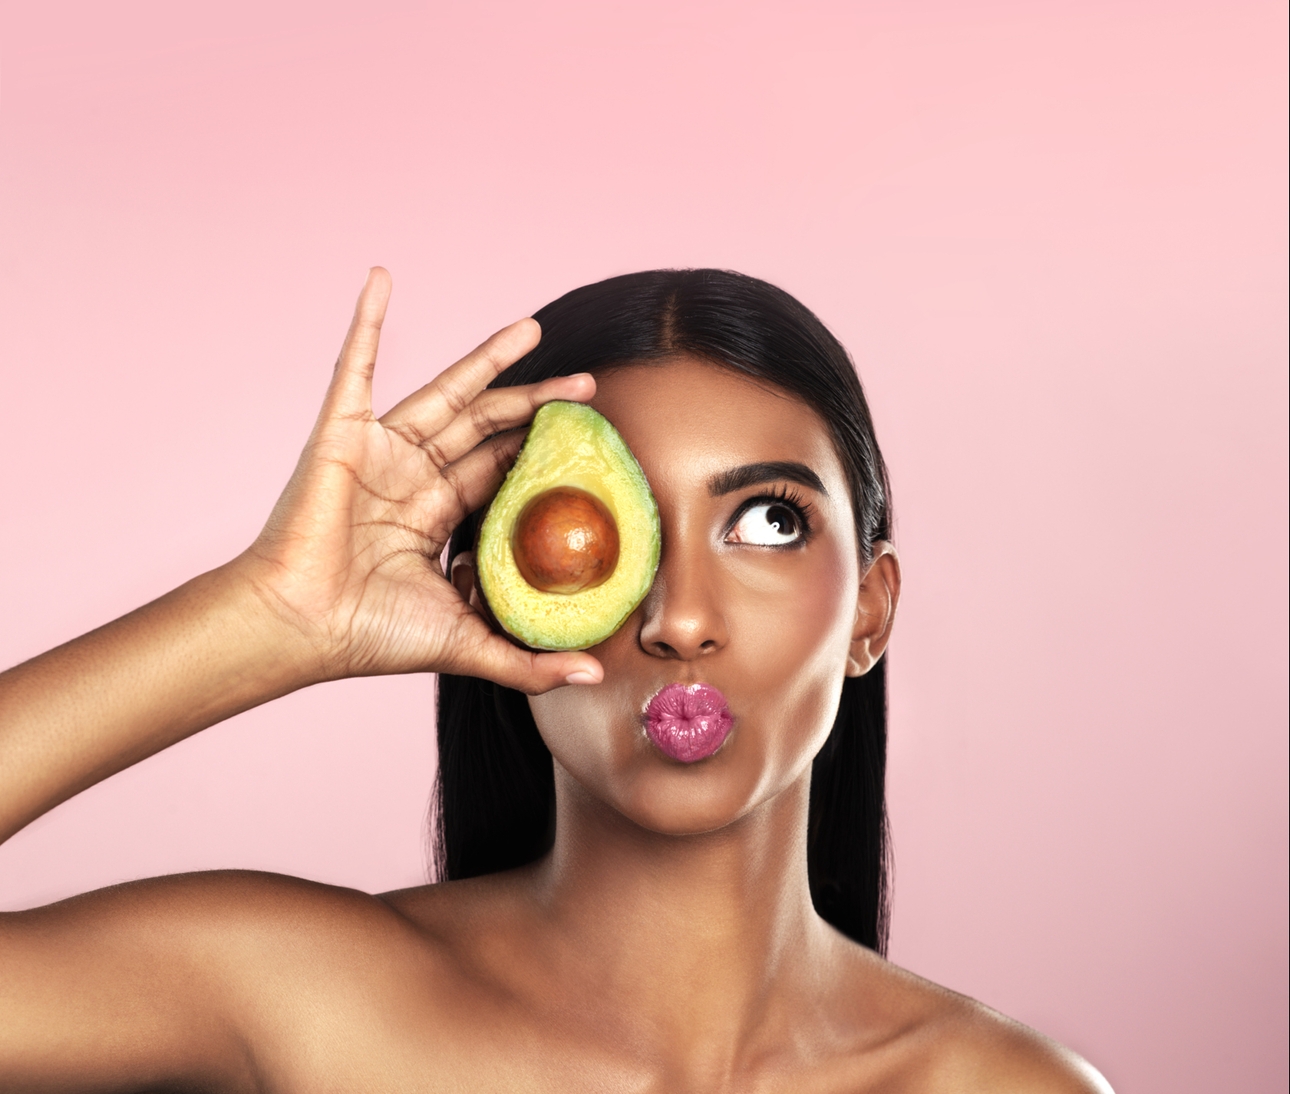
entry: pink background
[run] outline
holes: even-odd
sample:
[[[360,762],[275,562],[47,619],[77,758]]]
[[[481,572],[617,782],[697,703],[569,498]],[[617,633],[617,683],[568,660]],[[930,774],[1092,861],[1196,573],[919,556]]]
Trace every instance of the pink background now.
[[[1041,1028],[1091,1057],[1123,1093],[1286,1090],[1287,952],[1285,15],[1281,3],[459,3],[45,1],[6,4],[3,27],[3,397],[0,401],[0,661],[11,664],[118,614],[238,552],[256,533],[306,436],[366,265],[387,264],[397,284],[376,390],[385,406],[497,328],[578,283],[658,265],[724,265],[768,278],[802,297],[852,349],[866,382],[893,473],[907,591],[892,658],[891,802],[897,852],[894,959]],[[187,742],[58,808],[0,850],[0,906],[17,908],[140,875],[240,864],[378,890],[423,878],[422,827],[433,762],[430,677],[350,681],[294,695]]]

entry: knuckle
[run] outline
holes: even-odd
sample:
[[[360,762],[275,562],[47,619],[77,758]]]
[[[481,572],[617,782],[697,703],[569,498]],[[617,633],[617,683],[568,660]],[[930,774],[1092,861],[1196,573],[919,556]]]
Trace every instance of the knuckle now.
[[[407,420],[388,426],[394,433],[410,444],[423,448],[433,443],[433,439],[422,432],[413,421]]]
[[[476,400],[471,404],[470,411],[471,424],[474,431],[479,438],[488,438],[499,432],[505,426],[501,418],[496,412],[495,404],[491,401]]]
[[[508,354],[499,351],[506,340],[507,331],[501,331],[489,337],[479,348],[479,357],[496,373],[505,368],[508,362]]]
[[[472,396],[467,386],[459,382],[456,377],[446,377],[440,388],[440,394],[451,411],[455,414],[460,413],[468,404]]]
[[[461,514],[467,513],[467,491],[465,485],[456,470],[450,467],[441,472],[441,483],[448,490],[451,502],[455,507],[455,512]]]
[[[448,456],[438,441],[436,437],[424,437],[418,442],[414,442],[423,450],[434,465],[441,470],[449,463]]]
[[[490,454],[496,471],[504,472],[509,469],[514,457],[514,452],[510,444],[502,443],[495,443],[490,446]]]

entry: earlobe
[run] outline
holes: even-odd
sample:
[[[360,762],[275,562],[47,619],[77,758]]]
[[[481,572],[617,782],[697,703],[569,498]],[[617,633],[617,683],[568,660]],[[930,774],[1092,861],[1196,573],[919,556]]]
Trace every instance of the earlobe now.
[[[854,628],[846,665],[846,676],[857,677],[869,672],[885,652],[891,633],[900,592],[901,577],[899,561],[893,546],[888,541],[879,541],[873,545],[874,557],[860,584]]]

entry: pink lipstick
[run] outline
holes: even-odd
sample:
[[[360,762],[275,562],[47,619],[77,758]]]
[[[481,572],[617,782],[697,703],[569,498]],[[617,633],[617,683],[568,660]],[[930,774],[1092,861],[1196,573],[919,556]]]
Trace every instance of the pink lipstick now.
[[[647,734],[654,745],[668,757],[684,763],[691,763],[707,758],[716,752],[728,735],[734,721],[723,694],[717,688],[701,683],[686,685],[674,683],[666,686],[650,699],[644,711],[644,721]]]

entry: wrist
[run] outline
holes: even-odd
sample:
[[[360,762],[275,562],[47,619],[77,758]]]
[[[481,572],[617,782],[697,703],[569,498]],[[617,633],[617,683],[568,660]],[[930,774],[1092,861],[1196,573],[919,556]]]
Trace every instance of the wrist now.
[[[229,641],[242,648],[247,672],[277,695],[336,678],[335,657],[323,632],[293,607],[276,582],[273,566],[249,551],[196,580],[206,584],[214,619]]]

